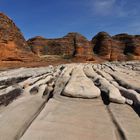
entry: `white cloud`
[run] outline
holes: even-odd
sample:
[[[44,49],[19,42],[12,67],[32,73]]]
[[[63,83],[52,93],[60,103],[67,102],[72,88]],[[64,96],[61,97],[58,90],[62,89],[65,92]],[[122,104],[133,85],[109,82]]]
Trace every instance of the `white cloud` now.
[[[105,15],[109,15],[111,11],[112,11],[115,6],[116,0],[92,0],[92,5],[91,3],[92,8],[95,13],[96,14]]]
[[[121,17],[125,17],[131,15],[129,14],[133,15],[137,12],[136,9],[132,8],[133,9],[126,10],[127,4],[128,6],[128,1],[126,0],[118,0],[120,1],[116,0],[89,0],[89,5],[90,9],[94,16],[95,15],[104,16],[108,16],[112,15],[110,16]]]
[[[94,3],[93,3],[96,9],[105,8],[112,8],[113,4],[114,5],[116,0],[95,0]]]

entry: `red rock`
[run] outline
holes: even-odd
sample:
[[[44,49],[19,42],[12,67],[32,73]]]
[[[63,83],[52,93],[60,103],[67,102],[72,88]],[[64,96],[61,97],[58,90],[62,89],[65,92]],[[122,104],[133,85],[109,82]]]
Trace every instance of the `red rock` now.
[[[112,37],[107,33],[105,32],[100,32],[94,37],[93,37],[92,41],[91,41],[93,45],[93,49],[95,53],[96,54],[103,59],[112,61],[117,60],[129,60],[140,59],[140,36],[137,35],[135,36],[130,35],[126,34],[119,34]]]
[[[121,34],[113,36],[113,39],[117,40],[123,43],[124,49],[124,53],[127,57],[127,59],[139,59],[140,57],[140,36],[136,35],[136,36],[125,34]]]
[[[42,37],[37,37],[30,39],[27,41],[29,46],[31,46],[33,52],[40,55],[56,55],[69,56],[86,57],[93,55],[93,52],[92,47],[90,43],[85,37],[78,33],[68,33],[67,35],[62,38],[54,39],[46,39]]]
[[[11,19],[2,13],[0,13],[0,60],[3,61],[24,61],[30,59],[28,58],[33,58],[34,55],[33,54],[31,51],[30,47],[28,47],[27,43],[18,27],[17,27]]]
[[[91,41],[93,45],[93,49],[95,54],[96,54],[104,59],[110,60],[111,51],[112,45],[112,39],[110,35],[105,32],[100,32],[94,37],[93,37],[92,41]]]
[[[11,19],[2,13],[0,13],[0,61],[32,61],[36,62],[40,58],[36,56],[39,55],[55,55],[66,56],[70,58],[76,57],[77,60],[82,59],[91,61],[100,59],[103,60],[107,60],[111,61],[116,60],[140,60],[140,35],[136,35],[120,34],[114,36],[110,36],[109,34],[105,32],[101,32],[96,35],[91,41],[89,41],[82,35],[78,33],[69,33],[65,36],[61,38],[53,39],[47,39],[43,37],[38,36],[30,39],[26,42],[20,30]]]

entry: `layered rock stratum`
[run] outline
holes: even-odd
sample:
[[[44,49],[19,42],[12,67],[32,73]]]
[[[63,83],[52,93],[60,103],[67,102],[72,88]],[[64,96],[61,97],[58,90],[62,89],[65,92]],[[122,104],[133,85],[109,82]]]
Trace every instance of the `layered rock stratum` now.
[[[91,41],[89,41],[82,35],[78,33],[69,33],[65,36],[61,38],[55,39],[47,39],[43,37],[35,37],[28,40],[27,42],[32,49],[33,52],[40,55],[59,55],[75,57],[91,58],[92,60],[100,58],[104,60],[114,61],[119,60],[119,61],[126,60],[139,60],[140,58],[140,36],[138,35],[119,34],[114,36],[110,36],[108,33],[104,32],[100,32],[95,36],[93,37]]]
[[[30,48],[27,44],[26,41],[23,36],[20,30],[15,24],[9,17],[2,13],[0,13],[0,61],[25,61],[29,60],[29,61],[35,58],[35,56],[32,52]]]
[[[87,57],[92,57],[93,55],[92,47],[89,41],[82,35],[78,33],[68,33],[67,35],[62,38],[54,39],[47,39],[39,36],[32,38],[27,41],[28,44],[31,48],[34,53],[41,55],[59,55],[73,57],[75,56],[80,57],[89,58]]]
[[[77,58],[75,59],[81,58],[85,60],[96,61],[100,60],[101,59],[102,61],[106,60],[113,61],[134,60],[140,60],[140,35],[136,35],[120,34],[113,36],[112,36],[105,32],[100,32],[92,38],[91,42],[85,37],[82,35],[78,33],[72,32],[61,38],[51,39],[49,39],[39,36],[32,38],[27,41],[24,38],[20,30],[16,25],[9,17],[2,13],[0,13],[0,61],[4,61],[8,62],[14,61],[23,62],[27,61],[29,62],[33,61],[35,62],[39,60],[39,59],[40,58],[36,56],[53,55],[57,55],[62,57],[63,58]]]
[[[130,61],[121,63],[117,62],[97,64],[84,63],[63,64],[53,67],[54,66],[35,68],[21,68],[0,72],[0,140],[7,140],[63,140],[61,139],[70,140],[94,140],[92,139],[101,140],[139,140],[140,136],[140,117],[139,119],[140,111],[140,61]]]

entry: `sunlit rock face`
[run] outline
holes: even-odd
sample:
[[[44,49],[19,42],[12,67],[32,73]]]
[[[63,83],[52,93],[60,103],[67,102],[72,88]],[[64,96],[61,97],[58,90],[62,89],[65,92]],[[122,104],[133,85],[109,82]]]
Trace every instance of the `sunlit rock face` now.
[[[34,38],[28,40],[27,42],[31,48],[34,53],[42,55],[57,55],[70,56],[85,57],[93,55],[93,52],[92,47],[90,43],[85,37],[78,33],[68,33],[67,35],[61,38],[55,39],[47,39],[42,37],[38,37],[38,36]]]
[[[84,56],[82,57],[86,56],[84,57],[88,56],[92,56],[93,54],[92,46],[91,45],[89,41],[82,35],[78,33],[70,33],[65,37],[72,38],[74,44],[73,44],[75,49],[74,56],[80,57]]]
[[[96,58],[100,58],[104,60],[114,61],[131,60],[135,60],[140,59],[140,37],[139,35],[131,36],[133,35],[123,34],[119,34],[114,36],[110,36],[108,33],[104,32],[100,32],[89,41],[82,35],[81,34],[72,32],[61,38],[53,39],[47,39],[43,37],[38,36],[30,39],[27,42],[28,44],[31,48],[34,53],[40,55],[58,55],[75,57],[82,58]]]
[[[95,53],[96,54],[99,56],[103,57],[104,59],[108,59],[109,61],[111,53],[112,43],[113,41],[111,37],[108,33],[104,32],[100,32],[94,37],[93,37],[92,41],[91,41],[93,45],[93,50]]]
[[[5,61],[27,61],[34,60],[35,58],[39,59],[33,54],[42,55],[58,55],[63,56],[67,58],[74,58],[72,57],[82,58],[86,60],[94,60],[99,59],[113,61],[136,60],[140,60],[140,35],[136,35],[120,34],[112,36],[105,32],[100,32],[91,39],[93,40],[90,41],[82,35],[78,33],[74,32],[69,33],[65,36],[61,38],[51,39],[47,39],[43,37],[39,36],[30,39],[26,42],[20,30],[11,19],[4,14],[0,12],[0,60]]]
[[[118,60],[125,60],[126,58],[124,52],[125,48],[125,44],[119,40],[112,38],[108,33],[104,32],[101,32],[99,33],[92,39],[93,49],[95,53],[96,54],[100,57],[106,60],[111,60],[111,61],[115,60],[113,61]]]
[[[39,36],[32,38],[27,41],[28,45],[30,46],[32,51],[37,54],[40,55],[73,55],[74,53],[74,42],[72,38],[65,36],[64,38],[52,39],[47,39],[43,37],[37,37]]]
[[[30,48],[27,44],[26,41],[23,36],[20,30],[11,19],[4,14],[2,13],[0,13],[0,60],[7,61],[22,61],[28,59],[29,57],[33,57],[33,55]]]
[[[123,47],[124,45],[123,50],[124,55],[126,55],[127,59],[140,59],[140,36],[138,35],[133,35],[123,34],[120,34],[116,35],[112,37],[113,39],[118,41],[122,43],[122,45]]]
[[[135,36],[126,34],[119,34],[114,36],[110,36],[108,33],[104,32],[100,32],[94,37],[93,38],[91,42],[92,42],[93,48],[94,53],[100,57],[106,60],[114,61],[119,60],[131,60],[140,59],[140,36],[136,35]]]

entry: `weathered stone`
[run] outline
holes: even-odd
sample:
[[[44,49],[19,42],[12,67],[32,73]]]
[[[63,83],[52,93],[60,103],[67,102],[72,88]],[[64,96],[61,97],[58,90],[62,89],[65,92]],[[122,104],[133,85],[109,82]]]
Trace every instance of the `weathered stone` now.
[[[62,72],[60,76],[58,78],[55,85],[54,92],[53,93],[55,97],[56,93],[58,95],[60,95],[64,89],[66,85],[70,79],[72,71],[74,67],[74,65],[72,65],[65,67],[65,68]]]
[[[128,75],[123,73],[117,72],[110,72],[112,71],[109,72],[114,79],[121,85],[127,88],[136,90],[136,91],[140,93],[140,86],[139,79],[134,79],[134,78],[129,76],[128,78]]]
[[[104,59],[112,61],[117,60],[135,60],[140,59],[140,36],[136,35],[136,36],[125,34],[119,34],[114,36],[110,36],[108,33],[104,32],[99,32],[94,38],[93,36],[92,42],[91,40],[93,47],[94,53],[98,55],[100,57]]]
[[[93,53],[92,47],[90,43],[85,37],[78,33],[68,33],[67,35],[62,38],[54,39],[47,39],[42,37],[38,37],[32,38],[27,41],[33,52],[39,55],[56,55],[69,56],[74,57],[72,56],[82,57],[89,58],[87,57],[92,57]]]
[[[87,78],[83,71],[83,67],[81,66],[77,66],[77,68],[76,66],[74,70],[73,70],[71,78],[69,82],[66,86],[64,90],[63,95],[73,97],[89,98],[93,98],[101,96],[100,95],[100,91],[94,84],[91,80]]]
[[[112,122],[111,123],[109,115],[101,99],[81,99],[77,100],[76,102],[74,98],[70,100],[72,101],[67,100],[59,101],[60,100],[50,99],[49,101],[45,107],[35,121],[34,121],[26,132],[21,139],[22,140],[28,140],[26,139],[34,140],[38,140],[38,139],[42,140],[46,139],[51,140],[56,140],[56,139],[60,140],[64,139],[71,140],[94,140],[92,139],[101,140],[105,139],[110,140],[116,140],[115,129]],[[104,119],[102,117],[103,115]]]
[[[106,73],[103,71],[97,70],[97,73],[101,75],[105,78],[112,84],[117,88],[120,90],[122,96],[124,96],[124,97],[132,100],[135,106],[136,105],[140,105],[140,97],[139,93],[138,93],[134,90],[130,89],[127,89],[121,86],[114,80],[112,76],[107,73]]]
[[[15,99],[22,94],[23,91],[21,87],[17,86],[10,86],[4,89],[0,90],[0,105],[8,105],[11,101]]]
[[[123,137],[123,139],[130,140],[139,140],[140,134],[139,132],[140,128],[140,119],[139,117],[133,109],[129,106],[125,105],[120,105],[122,106],[115,104],[111,103],[109,106],[109,109],[114,119],[116,124],[117,124],[118,128],[122,133]]]
[[[15,101],[6,108],[5,109],[0,115],[0,139],[5,140],[12,140],[19,139],[19,138],[24,132],[28,127],[30,124],[39,113],[41,109],[46,101],[46,100],[41,98],[40,95],[34,95],[32,96],[28,96],[22,97]]]
[[[40,76],[46,73],[51,73],[54,69],[53,67],[53,69],[49,67],[42,67],[38,68],[27,68],[29,69],[25,68],[13,69],[14,70],[5,71],[0,73],[0,85],[9,85],[21,82],[30,77],[35,77]]]
[[[9,70],[4,72],[0,72],[0,95],[4,95],[11,91],[9,100],[13,96],[15,100],[6,106],[0,106],[0,139],[5,140],[13,140],[17,139],[24,140],[39,140],[50,139],[52,140],[57,138],[59,140],[63,139],[84,140],[94,140],[92,139],[100,140],[104,139],[111,140],[122,140],[126,139],[130,140],[139,139],[139,118],[140,114],[139,109],[140,97],[135,84],[139,81],[140,73],[138,70],[140,66],[139,61],[135,62],[127,62],[120,63],[116,62],[99,64],[68,64],[50,68],[24,68],[17,70]],[[126,80],[134,82],[135,83],[128,83],[131,84],[131,88],[119,83],[120,82],[111,75],[113,74]],[[23,91],[17,99],[16,97],[16,91],[18,87]],[[130,105],[115,104],[110,102],[111,101],[117,103],[127,103]],[[65,90],[73,94],[64,96]],[[93,99],[93,94],[96,97],[101,96]],[[71,92],[71,88],[74,88],[73,92]],[[71,97],[75,97],[75,94],[77,98],[69,98]],[[100,96],[100,89],[102,92]],[[132,100],[134,103],[132,106]],[[80,89],[82,85],[82,90]],[[109,102],[107,96],[109,97]]]
[[[107,80],[99,75],[94,71],[93,70],[91,65],[84,68],[85,73],[88,77],[92,78],[94,82],[98,85],[101,90],[102,91],[106,93],[107,94],[108,94],[110,101],[118,103],[125,103],[126,101],[126,99],[122,96],[121,95],[118,89],[107,81]]]
[[[23,36],[21,32],[10,18],[5,15],[6,14],[0,13],[0,61],[30,61],[38,57],[32,53],[32,52],[30,48],[27,44],[26,41]]]

